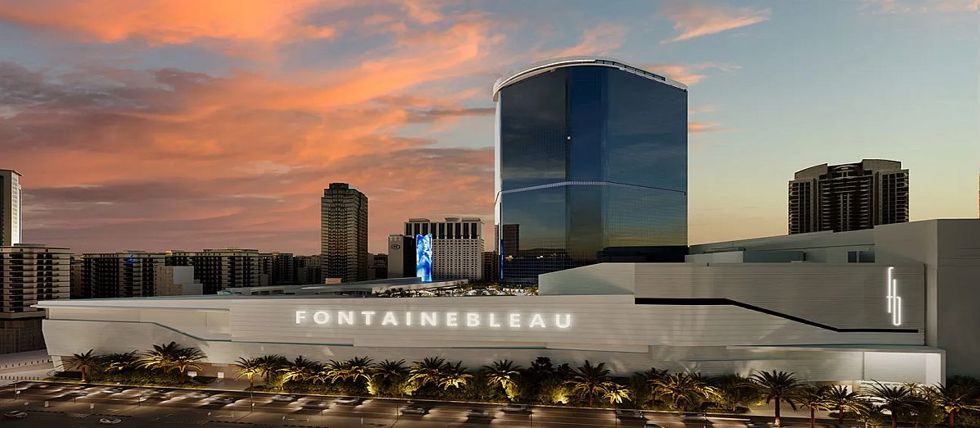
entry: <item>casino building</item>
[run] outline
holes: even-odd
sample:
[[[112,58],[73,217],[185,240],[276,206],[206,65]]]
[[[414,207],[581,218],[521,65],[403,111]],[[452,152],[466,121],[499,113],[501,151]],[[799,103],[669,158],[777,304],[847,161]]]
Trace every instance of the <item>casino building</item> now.
[[[207,357],[207,372],[231,376],[235,359],[270,354],[326,360],[365,356],[378,360],[395,357],[413,361],[436,355],[476,368],[504,358],[526,365],[540,355],[559,363],[604,362],[618,376],[655,368],[715,375],[777,369],[790,371],[807,380],[851,383],[872,380],[936,384],[949,375],[980,375],[979,311],[975,310],[980,276],[980,219],[934,220],[876,226],[872,229],[843,232],[818,232],[690,246],[686,243],[686,138],[673,121],[686,115],[686,91],[668,79],[605,59],[555,61],[498,81],[497,220],[504,276],[539,283],[538,295],[391,298],[372,297],[387,287],[411,288],[415,292],[448,284],[385,284],[302,287],[274,296],[271,290],[226,295],[43,301],[36,305],[49,313],[42,327],[48,349],[56,364],[66,357],[93,349],[99,354],[140,350],[171,341],[201,349]],[[615,100],[657,100],[642,118],[617,109]],[[576,144],[583,140],[601,145],[601,150]],[[589,114],[602,118],[587,128]]]

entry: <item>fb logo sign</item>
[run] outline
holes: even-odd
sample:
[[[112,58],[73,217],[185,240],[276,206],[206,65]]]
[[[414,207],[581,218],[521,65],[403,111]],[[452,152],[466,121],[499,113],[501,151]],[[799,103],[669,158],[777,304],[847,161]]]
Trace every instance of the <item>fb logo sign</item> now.
[[[886,293],[887,313],[892,314],[892,324],[899,327],[902,323],[902,317],[901,310],[902,298],[897,293],[897,279],[894,278],[894,267],[888,267],[886,277]]]

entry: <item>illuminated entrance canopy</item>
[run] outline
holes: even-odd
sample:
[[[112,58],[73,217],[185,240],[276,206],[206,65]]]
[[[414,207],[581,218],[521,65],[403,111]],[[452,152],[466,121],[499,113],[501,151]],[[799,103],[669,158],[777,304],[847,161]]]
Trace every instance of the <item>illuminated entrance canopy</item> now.
[[[385,311],[363,310],[295,310],[295,325],[315,325],[340,327],[349,326],[376,326],[426,329],[433,328],[480,328],[517,330],[526,329],[563,330],[571,327],[573,318],[571,313],[539,313],[448,311]]]

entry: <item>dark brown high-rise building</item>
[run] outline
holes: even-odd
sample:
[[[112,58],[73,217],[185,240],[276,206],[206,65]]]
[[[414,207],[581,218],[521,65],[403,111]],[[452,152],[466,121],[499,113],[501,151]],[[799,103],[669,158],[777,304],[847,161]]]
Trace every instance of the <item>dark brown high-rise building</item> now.
[[[368,199],[364,194],[345,183],[330,183],[321,200],[321,258],[323,279],[330,278],[339,278],[344,282],[363,281],[368,279]]]
[[[909,171],[901,168],[901,162],[888,160],[866,159],[858,163],[829,166],[825,164],[815,166],[796,172],[794,179],[789,182],[788,227],[790,234],[824,231],[845,231],[872,228],[876,225],[909,222]]]

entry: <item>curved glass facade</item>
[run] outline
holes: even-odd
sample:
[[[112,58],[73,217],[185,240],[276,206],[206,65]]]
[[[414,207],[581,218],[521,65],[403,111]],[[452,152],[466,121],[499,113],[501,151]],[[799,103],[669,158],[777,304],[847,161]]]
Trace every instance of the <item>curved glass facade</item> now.
[[[502,282],[533,284],[540,274],[603,261],[683,261],[687,243],[687,91],[681,88],[616,68],[592,65],[575,65],[558,68],[506,85],[498,91],[497,180],[496,216]]]

